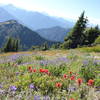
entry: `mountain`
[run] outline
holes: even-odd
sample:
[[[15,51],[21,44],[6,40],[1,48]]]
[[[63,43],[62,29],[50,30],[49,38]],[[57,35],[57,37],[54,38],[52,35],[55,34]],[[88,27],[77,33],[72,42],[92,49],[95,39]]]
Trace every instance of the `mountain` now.
[[[67,30],[64,28],[58,26],[50,28],[42,29],[37,30],[37,31],[40,35],[41,36],[48,40],[60,42],[63,42],[66,35],[70,30],[71,29],[67,29]]]
[[[53,17],[46,14],[33,11],[29,11],[19,8],[15,7],[12,5],[6,5],[1,7],[4,9],[16,18],[18,19],[16,20],[19,20],[24,23],[24,25],[28,26],[26,27],[33,29],[31,30],[35,30],[45,28],[49,28],[57,26],[68,28],[69,28],[73,26],[73,22],[67,21],[69,20],[64,20],[63,18]]]
[[[16,19],[13,15],[9,13],[4,9],[1,7],[0,8],[0,22],[2,22],[13,19]]]
[[[17,21],[13,20],[8,20],[10,21],[2,22],[0,24],[0,47],[2,47],[9,36],[16,37],[14,38],[19,38],[20,40],[21,46],[22,44],[23,49],[27,49],[31,48],[32,44],[33,45],[37,46],[38,44],[38,46],[44,44],[45,42],[49,43],[47,44],[50,45],[54,43],[54,42],[49,41],[41,37],[37,32],[33,31],[26,27],[21,24],[20,25]]]

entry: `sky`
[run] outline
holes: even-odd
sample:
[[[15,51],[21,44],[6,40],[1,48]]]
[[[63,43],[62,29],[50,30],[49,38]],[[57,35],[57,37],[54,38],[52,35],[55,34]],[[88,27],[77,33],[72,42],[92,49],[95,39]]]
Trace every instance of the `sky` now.
[[[44,12],[47,13],[52,16],[56,16],[61,17],[67,19],[71,19],[75,20],[79,17],[83,10],[84,12],[85,10],[85,15],[87,16],[91,23],[96,24],[100,24],[100,0],[0,0],[0,4],[13,4],[15,6],[29,10],[34,11]]]

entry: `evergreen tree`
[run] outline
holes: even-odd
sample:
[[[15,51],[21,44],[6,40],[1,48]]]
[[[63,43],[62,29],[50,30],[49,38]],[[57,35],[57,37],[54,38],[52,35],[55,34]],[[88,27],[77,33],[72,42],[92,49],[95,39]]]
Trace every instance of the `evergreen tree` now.
[[[80,46],[83,45],[85,38],[84,33],[84,29],[85,31],[87,20],[88,22],[87,18],[84,17],[84,13],[86,12],[83,12],[77,21],[75,25],[69,33],[69,35],[65,38],[64,45],[63,44],[64,48],[76,48],[79,44]]]
[[[11,36],[6,43],[3,51],[6,52],[11,52],[9,51],[13,48],[12,45],[13,42]]]
[[[61,45],[62,44],[58,42],[58,43],[52,45],[51,48],[55,49],[59,49]]]
[[[17,38],[16,42],[15,46],[16,44],[16,48],[15,51],[18,52],[19,48],[19,40]]]
[[[19,40],[17,39],[15,39],[11,37],[9,38],[8,38],[7,42],[6,42],[4,47],[3,50],[5,52],[17,52],[19,48]]]
[[[41,47],[43,51],[50,49],[49,48],[47,42],[45,42],[42,47]]]

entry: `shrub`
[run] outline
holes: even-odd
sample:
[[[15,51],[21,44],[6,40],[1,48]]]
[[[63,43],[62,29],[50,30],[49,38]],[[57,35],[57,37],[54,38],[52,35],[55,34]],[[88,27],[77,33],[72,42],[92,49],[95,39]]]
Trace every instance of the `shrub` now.
[[[79,72],[83,78],[84,78],[86,82],[90,79],[94,79],[96,76],[97,75],[96,72],[98,69],[98,65],[94,64],[93,61],[88,61],[88,63],[84,64],[83,65],[81,68],[80,72]]]
[[[35,56],[35,60],[44,60],[45,58],[46,57],[40,56]]]
[[[100,36],[95,40],[94,44],[100,44]]]

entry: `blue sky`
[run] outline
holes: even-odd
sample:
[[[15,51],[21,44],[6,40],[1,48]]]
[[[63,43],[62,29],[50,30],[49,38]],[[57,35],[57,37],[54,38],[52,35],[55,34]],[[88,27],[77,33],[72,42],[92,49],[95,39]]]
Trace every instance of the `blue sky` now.
[[[91,23],[100,24],[100,0],[0,0],[0,4],[12,4],[19,7],[29,10],[37,11],[42,12],[48,13],[49,15],[61,17],[66,18],[73,19],[77,19],[77,18],[81,13],[84,9],[86,12],[86,17],[87,15]]]

